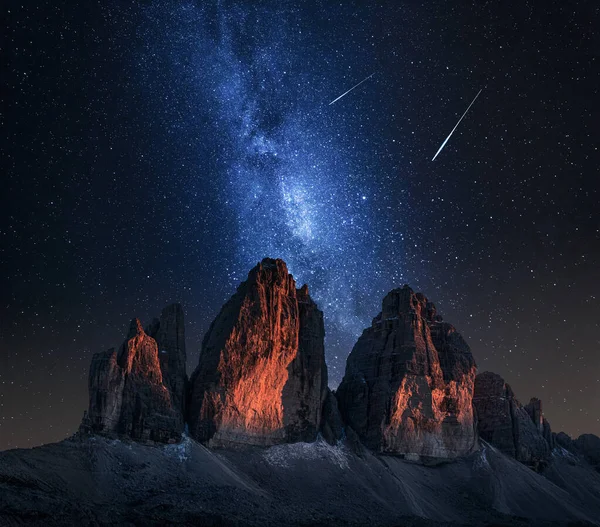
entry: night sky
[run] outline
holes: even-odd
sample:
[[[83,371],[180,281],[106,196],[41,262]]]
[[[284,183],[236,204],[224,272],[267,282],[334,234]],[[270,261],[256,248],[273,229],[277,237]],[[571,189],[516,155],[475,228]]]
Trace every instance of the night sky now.
[[[75,431],[87,406],[87,371],[93,353],[121,344],[132,316],[146,323],[168,303],[180,300],[186,312],[188,373],[196,366],[204,331],[251,267],[265,256],[284,258],[300,286],[305,281],[326,318],[326,349],[331,387],[338,385],[354,341],[379,310],[384,293],[405,283],[425,293],[468,340],[480,369],[502,374],[523,403],[538,395],[554,431],[600,433],[600,8],[596,1],[450,2],[331,3],[146,1],[135,4],[107,0],[59,5],[55,2],[4,3],[2,21],[2,106],[0,219],[0,449],[32,446],[62,439]],[[436,160],[431,159],[479,90],[483,90]],[[334,99],[371,74],[360,86],[332,104]]]

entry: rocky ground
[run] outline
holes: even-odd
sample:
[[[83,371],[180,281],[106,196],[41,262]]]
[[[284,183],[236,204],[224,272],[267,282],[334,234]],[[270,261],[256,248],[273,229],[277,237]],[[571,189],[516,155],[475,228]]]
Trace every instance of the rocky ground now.
[[[357,453],[347,441],[334,447],[323,441],[280,445],[267,448],[250,447],[239,450],[210,450],[186,437],[180,444],[155,446],[91,436],[26,450],[18,449],[0,453],[0,526],[31,525],[47,526],[144,525],[258,526],[303,525],[382,525],[386,526],[511,525],[600,525],[600,474],[583,460],[557,447],[549,465],[541,475],[483,442],[480,450],[460,460],[434,466],[412,463],[393,456],[374,455],[361,448]]]

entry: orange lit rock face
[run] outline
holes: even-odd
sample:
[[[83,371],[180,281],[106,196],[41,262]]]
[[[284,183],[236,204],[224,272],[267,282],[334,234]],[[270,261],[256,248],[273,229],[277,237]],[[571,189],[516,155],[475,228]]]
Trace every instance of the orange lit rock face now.
[[[95,354],[92,360],[89,381],[90,402],[88,415],[81,426],[94,432],[108,435],[125,436],[138,440],[147,441],[169,442],[179,440],[184,426],[183,404],[172,396],[169,383],[167,383],[162,371],[158,345],[155,339],[147,335],[138,319],[134,319],[131,324],[128,337],[118,353],[112,349],[104,353]],[[185,376],[181,382],[185,384]]]
[[[118,359],[119,366],[123,369],[124,373],[133,378],[141,378],[154,385],[162,385],[162,374],[158,354],[158,349],[156,341],[147,335],[141,325],[139,319],[134,319],[131,324],[128,339],[123,345],[123,349]]]
[[[265,259],[249,273],[248,280],[240,285],[237,292],[225,305],[211,326],[204,340],[199,364],[192,378],[192,391],[189,417],[191,434],[197,439],[218,446],[237,444],[268,445],[290,441],[315,439],[321,417],[321,409],[327,385],[323,344],[324,333],[322,314],[310,298],[306,287],[298,290],[283,261]]]
[[[472,400],[473,387],[475,376],[475,364],[468,345],[450,324],[444,323],[436,313],[434,305],[421,294],[416,294],[406,285],[389,293],[383,301],[382,311],[362,334],[349,357],[345,376],[337,391],[340,410],[347,423],[354,429],[365,444],[376,451],[403,454],[414,458],[418,457],[453,458],[470,452],[476,444]]]

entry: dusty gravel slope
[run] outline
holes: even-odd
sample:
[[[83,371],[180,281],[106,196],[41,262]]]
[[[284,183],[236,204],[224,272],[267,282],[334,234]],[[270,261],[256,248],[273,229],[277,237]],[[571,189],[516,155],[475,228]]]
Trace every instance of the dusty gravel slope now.
[[[432,526],[463,525],[600,525],[600,474],[580,460],[557,450],[553,462],[544,475],[540,475],[484,444],[479,452],[457,462],[429,467],[386,456],[375,456],[367,452],[357,455],[345,444],[333,447],[321,441],[239,451],[209,450],[187,438],[179,445],[153,447],[89,436],[32,449],[18,449],[0,453],[0,525],[79,525],[211,525],[215,526],[346,525]]]

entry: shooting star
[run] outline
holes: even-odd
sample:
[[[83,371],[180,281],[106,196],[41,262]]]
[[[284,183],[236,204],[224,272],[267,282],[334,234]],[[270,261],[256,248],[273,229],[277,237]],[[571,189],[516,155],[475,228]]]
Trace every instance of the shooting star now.
[[[370,78],[375,74],[375,72],[370,75],[358,83],[347,91],[329,103],[329,105],[333,104],[334,103],[343,97],[356,88]]]
[[[463,114],[455,126],[447,137],[442,144],[432,159],[433,162],[444,147],[454,132],[473,104],[482,91],[482,89],[480,89],[480,90],[475,97]]]

